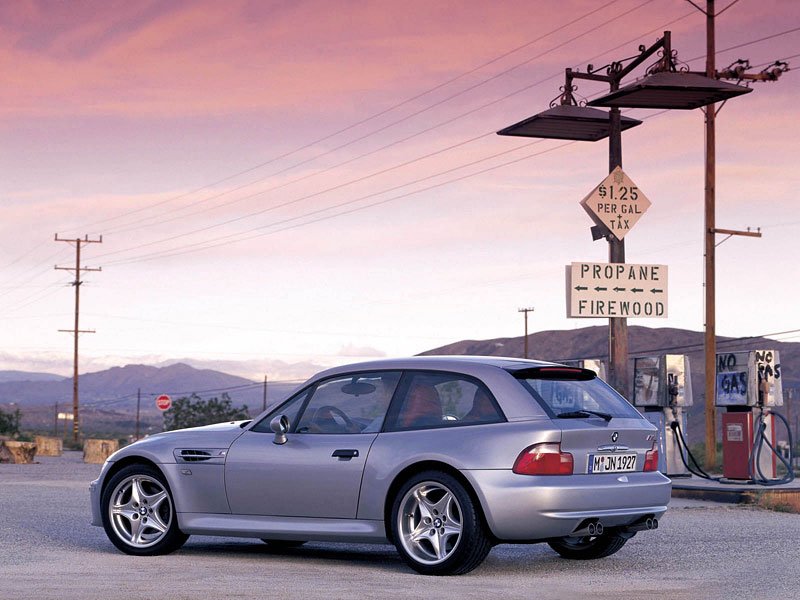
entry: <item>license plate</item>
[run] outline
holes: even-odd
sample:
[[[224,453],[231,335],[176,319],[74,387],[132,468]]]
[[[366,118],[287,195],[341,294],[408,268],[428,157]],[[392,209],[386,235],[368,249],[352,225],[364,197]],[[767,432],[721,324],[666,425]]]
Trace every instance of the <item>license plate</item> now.
[[[617,453],[613,454],[590,454],[588,462],[588,473],[630,472],[635,470],[636,458],[636,453]]]

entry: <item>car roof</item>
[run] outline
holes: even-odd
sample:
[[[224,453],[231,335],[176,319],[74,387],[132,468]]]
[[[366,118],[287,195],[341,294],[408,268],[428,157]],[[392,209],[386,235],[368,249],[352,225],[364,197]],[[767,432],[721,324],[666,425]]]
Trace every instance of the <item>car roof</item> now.
[[[461,355],[438,355],[434,356],[417,356],[402,358],[391,358],[368,361],[343,365],[326,370],[316,375],[313,379],[321,378],[357,370],[424,369],[454,371],[477,375],[487,367],[493,367],[511,371],[520,369],[555,364],[550,362],[508,357]]]

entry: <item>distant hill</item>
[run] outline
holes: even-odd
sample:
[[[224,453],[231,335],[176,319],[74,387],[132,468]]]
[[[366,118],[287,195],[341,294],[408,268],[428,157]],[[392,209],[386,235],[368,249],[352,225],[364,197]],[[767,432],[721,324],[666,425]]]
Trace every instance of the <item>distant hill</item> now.
[[[64,377],[59,375],[48,373],[30,372],[10,370],[3,371],[0,371],[0,383],[11,382],[36,381],[57,381],[65,379]]]
[[[529,358],[556,361],[595,358],[608,359],[608,329],[604,325],[571,330],[554,330],[538,332],[528,336]],[[665,353],[689,354],[693,374],[702,375],[704,369],[703,352],[704,333],[674,328],[652,328],[640,326],[629,326],[629,356],[634,357]],[[717,336],[717,352],[759,349],[776,349],[780,351],[785,379],[783,384],[791,387],[800,387],[800,343],[779,342],[761,337],[734,338]],[[420,355],[476,355],[522,357],[524,352],[524,336],[483,340],[464,340],[424,352]]]
[[[704,376],[703,333],[675,328],[652,328],[640,326],[629,326],[629,356],[633,357],[669,353],[690,355],[694,404],[690,411],[689,432],[691,441],[701,441],[704,424]],[[571,330],[555,330],[538,332],[528,336],[529,358],[559,362],[567,360],[595,358],[608,359],[608,329],[605,325]],[[793,405],[790,409],[792,420],[800,413],[800,343],[779,342],[765,338],[741,338],[717,337],[717,352],[763,349],[774,349],[780,351],[784,393],[787,402],[792,389]],[[522,357],[524,352],[524,336],[483,340],[464,340],[423,352],[422,355],[476,355]]]
[[[79,379],[81,401],[92,402],[116,398],[136,393],[139,387],[144,394],[180,393],[247,385],[254,383],[246,379],[210,370],[197,370],[183,364],[178,364],[161,368],[140,365],[128,365],[124,367],[116,367],[100,372],[82,374]],[[0,403],[14,402],[21,406],[43,404],[51,404],[72,401],[72,378],[60,378],[56,380],[7,381],[0,383]]]
[[[160,430],[161,414],[154,404],[154,396],[167,393],[174,399],[196,393],[204,398],[219,397],[226,392],[235,406],[247,405],[252,416],[260,412],[264,403],[263,383],[209,369],[196,369],[185,364],[175,364],[159,368],[145,365],[130,365],[80,375],[79,386],[82,419],[87,431],[99,429],[113,431],[121,426],[132,433],[137,403],[137,392],[141,389],[141,402],[140,409],[142,421],[156,423],[156,431]],[[57,403],[59,412],[71,412],[72,400],[72,378],[49,379],[45,377],[38,380],[0,381],[0,407],[13,403],[22,410],[24,427],[53,428],[55,408]],[[271,405],[287,397],[297,383],[269,383],[267,404]]]

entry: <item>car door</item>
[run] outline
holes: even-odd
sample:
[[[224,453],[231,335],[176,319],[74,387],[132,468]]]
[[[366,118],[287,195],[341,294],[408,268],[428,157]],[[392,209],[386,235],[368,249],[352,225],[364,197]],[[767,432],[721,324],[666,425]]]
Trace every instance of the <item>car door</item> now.
[[[328,518],[355,518],[364,466],[371,446],[381,428],[389,403],[400,378],[400,371],[388,372],[359,372],[324,380],[295,396],[238,438],[230,448],[225,465],[226,490],[232,513],[236,514]],[[286,444],[276,444],[269,423],[278,414],[286,415],[290,422]]]

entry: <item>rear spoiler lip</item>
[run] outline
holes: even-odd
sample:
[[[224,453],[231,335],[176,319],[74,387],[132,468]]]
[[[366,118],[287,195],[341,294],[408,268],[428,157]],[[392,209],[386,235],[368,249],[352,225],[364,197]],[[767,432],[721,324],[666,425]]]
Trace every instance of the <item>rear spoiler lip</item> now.
[[[519,369],[507,369],[509,373],[518,379],[534,379],[549,380],[572,381],[588,381],[597,378],[597,373],[593,370],[574,367],[554,365],[550,366],[546,366],[518,368]]]

